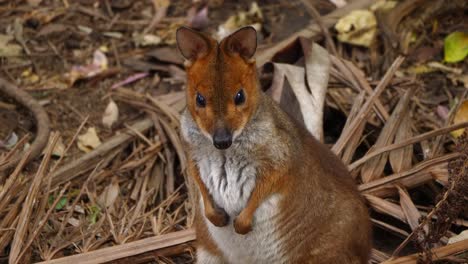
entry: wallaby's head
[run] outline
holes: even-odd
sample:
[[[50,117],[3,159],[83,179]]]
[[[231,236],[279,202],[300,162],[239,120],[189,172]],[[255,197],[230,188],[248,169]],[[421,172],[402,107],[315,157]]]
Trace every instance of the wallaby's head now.
[[[253,27],[245,27],[240,29],[224,39],[219,43],[209,36],[185,27],[181,27],[177,31],[176,36],[178,48],[186,60],[187,82],[187,107],[203,134],[211,140],[216,148],[225,149],[231,146],[232,142],[239,135],[254,113],[259,103],[260,90],[258,85],[255,62],[252,58],[255,52],[257,44],[256,32]]]

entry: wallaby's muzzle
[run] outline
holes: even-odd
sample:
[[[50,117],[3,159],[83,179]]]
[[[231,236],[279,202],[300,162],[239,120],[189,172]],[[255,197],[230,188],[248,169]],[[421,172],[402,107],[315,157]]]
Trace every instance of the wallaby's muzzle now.
[[[213,135],[213,142],[214,146],[218,149],[226,149],[230,147],[232,143],[232,133],[226,128],[219,128],[217,129],[216,129]]]

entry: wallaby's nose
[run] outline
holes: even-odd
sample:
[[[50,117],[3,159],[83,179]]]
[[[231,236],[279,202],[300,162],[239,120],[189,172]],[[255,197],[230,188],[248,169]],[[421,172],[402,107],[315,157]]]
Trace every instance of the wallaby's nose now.
[[[221,149],[226,149],[230,147],[232,143],[232,135],[230,131],[226,128],[218,128],[220,129],[216,129],[213,136],[213,143],[216,148]]]

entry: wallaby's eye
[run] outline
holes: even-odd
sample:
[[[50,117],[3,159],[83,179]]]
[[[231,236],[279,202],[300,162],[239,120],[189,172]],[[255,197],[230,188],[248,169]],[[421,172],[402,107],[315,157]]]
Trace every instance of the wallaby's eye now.
[[[239,90],[237,94],[235,96],[234,101],[236,105],[240,105],[244,103],[245,101],[245,95],[243,89],[242,89],[240,90]]]
[[[197,92],[196,97],[196,103],[198,107],[202,107],[202,108],[206,106],[206,100],[201,94]]]

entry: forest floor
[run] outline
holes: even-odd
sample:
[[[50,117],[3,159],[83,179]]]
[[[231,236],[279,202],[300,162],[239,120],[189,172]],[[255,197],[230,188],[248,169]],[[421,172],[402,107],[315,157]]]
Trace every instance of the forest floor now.
[[[468,137],[462,130],[468,126],[468,64],[465,57],[468,49],[468,3],[464,1],[425,1],[419,0],[381,1],[378,7],[371,0],[338,1],[318,0],[264,1],[198,0],[102,0],[34,0],[18,1],[0,0],[0,263],[30,263],[54,259],[59,263],[92,263],[101,262],[124,263],[190,263],[194,262],[193,200],[185,169],[185,154],[179,134],[179,117],[185,105],[185,74],[182,59],[175,46],[175,30],[184,24],[220,37],[241,26],[255,25],[259,38],[257,58],[262,88],[267,91],[281,91],[278,100],[284,108],[298,107],[301,98],[286,96],[292,85],[297,85],[309,92],[311,82],[303,72],[281,73],[277,65],[307,69],[311,60],[309,52],[314,41],[330,52],[330,74],[324,112],[324,142],[346,163],[368,203],[374,227],[374,248],[371,259],[372,263],[395,260],[399,263],[432,262],[468,262],[468,239]],[[346,34],[334,25],[339,21],[350,33]],[[301,85],[290,81],[297,76],[305,80]],[[349,12],[361,11],[342,20]]]

